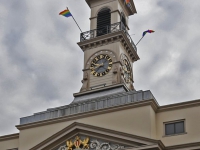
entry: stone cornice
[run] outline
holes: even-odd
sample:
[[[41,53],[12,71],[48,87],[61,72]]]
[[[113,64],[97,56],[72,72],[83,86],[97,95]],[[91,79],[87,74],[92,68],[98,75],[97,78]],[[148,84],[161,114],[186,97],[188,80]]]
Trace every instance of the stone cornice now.
[[[200,105],[200,100],[192,100],[194,101],[180,102],[182,103],[171,104],[162,106],[161,105],[157,111],[158,113],[161,112],[174,110],[187,108],[192,107],[199,107]]]
[[[121,42],[122,45],[129,55],[131,59],[133,62],[138,60],[140,59],[136,51],[136,47],[133,47],[133,46],[130,42],[128,38],[124,32],[125,31],[117,31],[119,32],[115,32],[104,35],[97,37],[93,38],[77,43],[82,50],[85,51],[94,48],[106,45],[117,42]]]
[[[137,13],[134,2],[133,1],[133,0],[130,1],[131,5],[131,8],[129,8],[125,5],[124,4],[124,0],[119,0],[120,3],[122,8],[124,9],[124,11],[128,17],[129,16],[134,15],[136,13]]]
[[[121,105],[109,108],[101,109],[87,112],[75,114],[67,116],[61,117],[56,118],[42,121],[35,122],[22,125],[16,125],[17,129],[22,130],[35,127],[49,125],[49,124],[53,124],[67,121],[74,120],[86,117],[96,116],[97,115],[109,113],[123,110],[135,108],[140,107],[147,106],[151,106],[156,112],[156,110],[158,107],[158,105],[156,101],[152,99],[148,100],[142,101],[140,101],[124,105]]]
[[[197,150],[199,150],[200,148],[200,142],[195,142],[197,143],[190,143],[178,145],[170,146],[166,147],[164,150],[182,150],[182,149],[186,150],[187,147],[188,150],[192,148],[192,149]]]
[[[35,113],[33,115],[21,118],[20,119],[20,125],[25,124],[27,124],[44,120],[50,120],[54,118],[58,118],[66,116],[70,116],[75,114],[79,114],[88,112],[92,112],[92,111],[105,109],[117,106],[121,106],[141,101],[144,101],[153,99],[155,100],[154,96],[152,95],[151,91],[147,90],[149,91],[135,91],[123,92],[119,92],[111,94],[101,93],[96,99],[95,97],[91,98],[88,97],[86,100],[78,102],[79,103],[71,103],[71,104],[59,107],[47,109],[46,111]],[[102,102],[106,104],[102,106]],[[120,101],[116,100],[116,98],[121,100]]]
[[[82,95],[86,95],[92,93],[96,93],[98,91],[105,91],[109,89],[117,88],[118,87],[123,87],[127,92],[128,90],[128,86],[127,88],[125,84],[115,84],[117,85],[113,85],[105,87],[101,89],[96,89],[95,91],[95,89],[90,91],[75,93],[73,95],[74,97]]]
[[[9,140],[18,139],[19,137],[19,133],[15,133],[17,134],[12,134],[8,135],[0,136],[0,141],[4,141],[7,140],[5,141]]]
[[[198,100],[186,102],[175,104],[168,105],[164,106],[159,106],[159,105],[155,99],[151,99],[147,100],[137,101],[134,102],[122,105],[115,106],[102,109],[93,110],[85,112],[73,114],[65,116],[57,117],[58,118],[49,119],[41,121],[38,121],[30,123],[19,125],[15,126],[20,130],[21,130],[34,127],[47,125],[50,124],[58,123],[66,121],[74,120],[86,117],[88,117],[103,114],[119,111],[129,109],[146,106],[151,106],[153,110],[157,113],[163,112],[166,111],[181,109],[200,106],[200,100]],[[10,136],[8,137],[13,137],[11,136]],[[0,138],[1,140],[1,136]]]

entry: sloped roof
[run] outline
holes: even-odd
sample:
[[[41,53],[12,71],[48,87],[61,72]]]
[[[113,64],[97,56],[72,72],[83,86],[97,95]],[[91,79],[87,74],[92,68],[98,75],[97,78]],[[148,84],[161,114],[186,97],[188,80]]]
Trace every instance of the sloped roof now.
[[[83,136],[91,138],[89,139],[94,139],[102,141],[105,143],[114,143],[117,145],[121,145],[125,146],[124,149],[127,149],[143,147],[143,148],[147,147],[151,147],[155,150],[163,149],[164,147],[163,143],[160,141],[138,136],[120,132],[108,129],[98,127],[80,123],[75,122],[70,125],[53,135],[44,141],[40,143],[29,150],[50,150],[59,149],[60,146],[65,147],[66,143],[67,139],[68,140],[74,139],[75,136]]]

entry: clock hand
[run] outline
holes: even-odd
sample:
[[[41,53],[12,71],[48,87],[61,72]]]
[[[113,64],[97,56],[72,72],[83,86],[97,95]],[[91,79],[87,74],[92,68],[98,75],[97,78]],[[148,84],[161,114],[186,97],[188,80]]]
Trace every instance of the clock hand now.
[[[98,69],[96,68],[100,67],[101,64],[99,64],[91,63],[96,66],[92,67],[90,68]]]
[[[101,64],[96,64],[92,62],[93,65],[98,66]]]
[[[103,62],[100,64],[97,63],[96,65],[94,62],[91,63],[96,66],[92,67],[89,67],[92,69],[96,69],[100,67],[104,65]],[[96,70],[98,71],[100,69]]]
[[[100,68],[100,67],[96,70],[97,73],[98,71]]]

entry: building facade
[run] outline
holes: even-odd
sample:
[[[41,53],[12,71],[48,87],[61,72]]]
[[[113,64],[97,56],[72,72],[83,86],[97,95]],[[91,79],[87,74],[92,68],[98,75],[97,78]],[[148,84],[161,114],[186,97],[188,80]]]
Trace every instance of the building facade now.
[[[200,150],[200,100],[191,101],[163,106],[159,106],[151,91],[136,91],[133,85],[134,81],[133,74],[133,66],[134,62],[140,60],[137,52],[137,48],[128,33],[129,27],[128,18],[136,13],[136,9],[133,0],[127,4],[122,0],[85,0],[91,9],[90,27],[90,31],[84,32],[80,34],[80,41],[78,44],[84,53],[84,63],[82,85],[79,92],[74,94],[74,99],[71,104],[36,113],[31,116],[20,118],[20,124],[16,126],[20,133],[0,137],[0,150],[82,150],[86,149],[95,150]]]

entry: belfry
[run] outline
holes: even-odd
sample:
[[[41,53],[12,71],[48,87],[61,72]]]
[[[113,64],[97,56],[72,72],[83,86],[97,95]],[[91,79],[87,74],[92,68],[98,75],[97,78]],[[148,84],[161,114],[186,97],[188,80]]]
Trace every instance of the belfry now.
[[[128,20],[129,16],[136,14],[136,9],[133,1],[130,1],[129,5],[125,4],[124,0],[114,1],[109,1],[101,0],[103,1],[86,0],[87,3],[91,9],[90,27],[90,31],[83,32],[80,36],[80,41],[78,44],[84,53],[84,62],[82,86],[79,93],[74,94],[75,98],[75,102],[81,100],[87,99],[89,97],[94,99],[97,95],[99,96],[107,94],[121,92],[130,91],[134,91],[133,80],[133,63],[139,59],[139,57],[137,53],[137,49],[128,32],[129,28]]]
[[[137,13],[133,0],[86,0],[86,2],[91,9],[90,26],[90,30],[80,34],[80,39],[78,45],[84,54],[82,86],[78,92],[73,94],[74,98],[70,104],[54,108],[50,108],[45,111],[35,113],[30,116],[20,118],[20,124],[15,127],[20,131],[10,135],[0,136],[0,150],[200,150],[200,119],[200,100],[196,100],[174,104],[160,106],[153,95],[150,90],[145,91],[137,90],[134,86],[134,78],[133,63],[140,59],[137,53],[137,49],[128,32],[130,30],[136,30],[129,27],[129,17]]]

